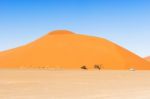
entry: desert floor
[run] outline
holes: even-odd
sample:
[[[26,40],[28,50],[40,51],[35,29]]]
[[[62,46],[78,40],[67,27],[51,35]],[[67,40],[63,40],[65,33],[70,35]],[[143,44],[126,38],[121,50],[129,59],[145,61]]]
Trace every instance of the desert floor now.
[[[0,70],[0,99],[150,99],[150,71],[83,71],[79,70],[75,71],[62,71],[42,70]]]

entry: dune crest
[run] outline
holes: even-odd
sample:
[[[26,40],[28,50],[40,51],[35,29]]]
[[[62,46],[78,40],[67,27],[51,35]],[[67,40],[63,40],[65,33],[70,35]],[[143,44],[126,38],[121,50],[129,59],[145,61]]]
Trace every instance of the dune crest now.
[[[2,52],[0,54],[0,68],[45,68],[66,69],[81,69],[81,67],[86,66],[86,68],[90,69],[94,69],[96,65],[100,67],[100,69],[113,69],[117,70],[119,69],[123,69],[123,70],[132,68],[137,69],[150,69],[150,63],[142,58],[123,48],[117,45],[112,42],[105,39],[96,37],[77,34],[74,33],[66,30],[58,30],[49,33],[41,38],[35,41],[21,47]]]
[[[76,34],[72,32],[67,30],[57,30],[55,31],[47,33],[50,35],[65,35],[72,34]]]

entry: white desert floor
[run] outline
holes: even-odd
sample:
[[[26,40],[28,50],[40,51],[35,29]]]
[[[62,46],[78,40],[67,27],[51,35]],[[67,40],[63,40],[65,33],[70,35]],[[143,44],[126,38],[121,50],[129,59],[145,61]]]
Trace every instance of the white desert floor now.
[[[150,99],[150,71],[79,71],[58,71],[38,70],[0,70],[0,99]]]

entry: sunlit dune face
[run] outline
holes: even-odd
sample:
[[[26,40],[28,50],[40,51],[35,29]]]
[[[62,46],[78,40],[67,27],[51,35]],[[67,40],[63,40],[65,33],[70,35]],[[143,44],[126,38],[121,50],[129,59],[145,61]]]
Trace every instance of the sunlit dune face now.
[[[142,58],[123,48],[105,39],[101,38],[83,35],[78,34],[65,30],[58,30],[49,33],[45,36],[31,43],[24,46],[0,53],[0,67],[3,68],[43,68],[64,69],[83,69],[82,67],[86,68],[87,69],[116,69],[114,70],[123,69],[128,69],[132,68],[137,69],[150,69],[150,63]]]

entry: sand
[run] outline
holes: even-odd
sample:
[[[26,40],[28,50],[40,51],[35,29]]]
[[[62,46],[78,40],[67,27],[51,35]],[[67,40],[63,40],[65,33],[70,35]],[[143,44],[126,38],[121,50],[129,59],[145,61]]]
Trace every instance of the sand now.
[[[148,61],[150,61],[150,56],[143,58],[146,59]]]
[[[1,68],[0,73],[0,99],[150,99],[150,71],[82,71],[78,70],[70,71],[66,71],[34,70],[2,70]]]
[[[94,65],[97,65],[106,70],[106,69],[123,70],[133,68],[137,70],[150,70],[150,62],[147,61],[124,48],[110,41],[103,38],[90,36],[86,35],[83,35],[75,33],[65,30],[59,30],[48,33],[47,35],[46,35],[30,43],[20,47],[15,48],[10,50],[4,51],[0,53],[0,68],[51,68],[72,69],[79,69],[83,66],[85,66],[89,69],[94,69]]]

